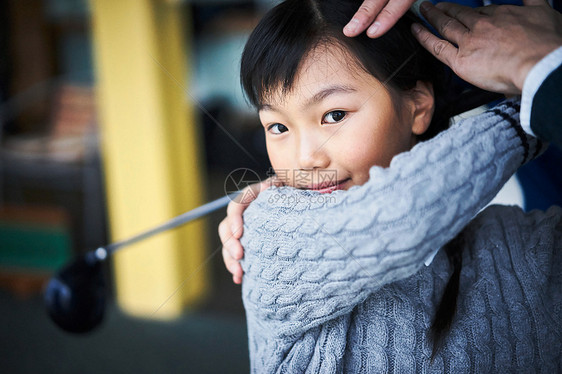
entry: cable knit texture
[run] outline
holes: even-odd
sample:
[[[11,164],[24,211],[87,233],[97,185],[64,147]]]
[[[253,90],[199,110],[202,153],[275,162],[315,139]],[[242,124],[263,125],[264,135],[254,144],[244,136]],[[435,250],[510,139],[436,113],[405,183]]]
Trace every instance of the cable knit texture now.
[[[364,185],[326,195],[292,188],[271,188],[261,193],[244,214],[244,234],[241,241],[245,251],[242,294],[247,316],[252,373],[418,373],[559,372],[562,367],[560,337],[562,279],[561,275],[562,211],[558,208],[526,215],[516,207],[489,207],[472,219],[520,165],[537,154],[542,147],[535,139],[524,135],[518,124],[518,102],[510,101],[480,115],[464,120],[436,137],[394,158],[389,168],[372,167],[369,181]],[[429,266],[423,266],[424,261],[466,227],[457,315],[441,349],[432,363],[428,331],[437,305],[452,271],[444,251],[439,251]]]

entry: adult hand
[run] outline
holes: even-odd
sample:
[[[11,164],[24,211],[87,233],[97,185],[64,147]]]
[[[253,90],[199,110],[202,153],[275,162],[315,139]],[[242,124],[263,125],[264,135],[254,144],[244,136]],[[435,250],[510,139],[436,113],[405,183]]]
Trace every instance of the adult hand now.
[[[368,28],[367,35],[372,38],[379,37],[388,31],[397,21],[401,17],[402,17],[416,0],[365,0],[347,25],[343,29],[344,34],[349,37],[353,37],[358,35]]]
[[[279,181],[274,178],[270,178],[262,182],[250,185],[241,191],[241,193],[232,201],[228,204],[227,211],[227,216],[221,222],[218,227],[218,231],[221,242],[223,246],[222,250],[223,260],[228,271],[232,274],[234,283],[238,284],[242,283],[243,270],[239,262],[244,257],[244,250],[240,242],[240,239],[243,233],[243,213],[248,206],[257,196],[262,191],[273,185],[281,185]]]
[[[550,7],[545,0],[523,0],[524,6],[511,6],[507,5],[472,8],[450,3],[440,3],[434,6],[428,2],[423,2],[420,8],[422,14],[427,20],[446,40],[437,37],[419,24],[413,24],[412,29],[415,36],[424,47],[437,58],[446,64],[460,77],[468,82],[485,90],[508,94],[520,94],[527,75],[534,65],[550,52],[562,45],[562,15]]]

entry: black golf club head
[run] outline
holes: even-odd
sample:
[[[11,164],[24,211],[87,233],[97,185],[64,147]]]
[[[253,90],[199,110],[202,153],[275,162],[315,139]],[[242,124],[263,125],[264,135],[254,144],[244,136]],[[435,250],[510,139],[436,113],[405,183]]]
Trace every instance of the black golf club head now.
[[[46,288],[44,296],[45,305],[52,320],[60,327],[68,332],[77,333],[89,332],[101,323],[104,317],[106,302],[106,288],[101,261],[91,256],[83,256],[66,266],[51,279]]]

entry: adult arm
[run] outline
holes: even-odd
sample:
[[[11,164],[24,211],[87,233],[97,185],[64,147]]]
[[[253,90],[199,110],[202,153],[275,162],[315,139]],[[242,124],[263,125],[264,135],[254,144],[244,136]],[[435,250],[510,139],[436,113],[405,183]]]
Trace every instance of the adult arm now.
[[[327,195],[285,187],[267,189],[249,206],[244,215],[244,234],[241,241],[245,249],[243,297],[248,317],[260,321],[267,330],[275,334],[289,335],[296,334],[350,311],[370,294],[384,285],[412,275],[422,267],[425,260],[450,240],[487,204],[522,163],[536,155],[540,149],[534,138],[528,137],[518,124],[518,102],[509,102],[482,114],[466,119],[431,140],[416,145],[411,151],[395,156],[389,168],[372,167],[369,180],[365,185]]]

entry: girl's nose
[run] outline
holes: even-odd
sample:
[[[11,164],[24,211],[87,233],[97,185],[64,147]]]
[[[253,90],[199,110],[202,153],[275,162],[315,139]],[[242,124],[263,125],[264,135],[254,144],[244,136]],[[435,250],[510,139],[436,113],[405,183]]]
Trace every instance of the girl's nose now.
[[[328,167],[330,160],[326,151],[321,142],[315,141],[308,136],[306,140],[301,140],[299,150],[299,156],[298,160],[300,169],[304,170],[323,169]]]

